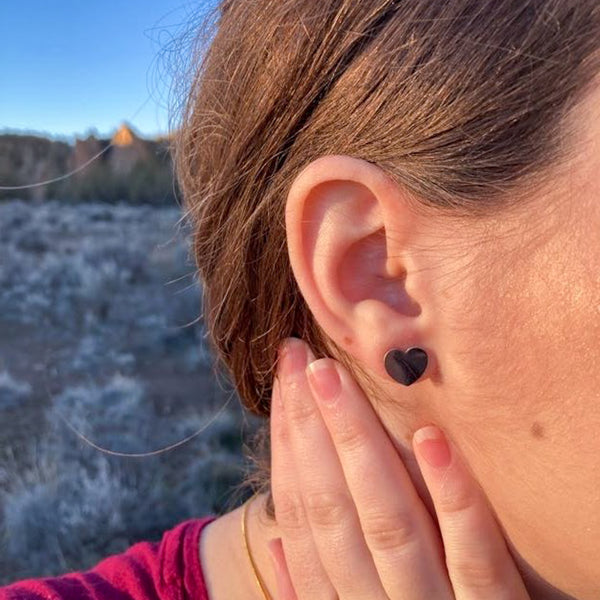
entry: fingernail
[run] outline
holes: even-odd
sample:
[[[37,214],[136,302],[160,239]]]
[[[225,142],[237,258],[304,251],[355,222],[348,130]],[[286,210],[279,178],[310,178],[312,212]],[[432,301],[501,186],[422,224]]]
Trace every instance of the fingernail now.
[[[334,363],[331,359],[324,358],[314,361],[309,364],[307,368],[307,377],[315,395],[322,401],[326,403],[331,403],[338,397],[341,389],[341,380]]]
[[[285,378],[295,374],[300,371],[302,371],[306,368],[307,358],[306,346],[302,340],[290,337],[285,339],[280,347],[279,359],[281,363],[280,367],[282,376]]]
[[[414,435],[414,440],[418,448],[420,454],[429,465],[435,468],[443,468],[449,466],[451,459],[451,453],[450,448],[443,432],[437,427],[432,425],[428,425],[416,431]]]

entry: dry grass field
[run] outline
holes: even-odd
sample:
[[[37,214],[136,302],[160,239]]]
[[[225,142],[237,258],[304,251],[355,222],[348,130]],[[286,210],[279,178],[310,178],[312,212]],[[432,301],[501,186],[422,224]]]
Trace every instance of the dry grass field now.
[[[105,556],[122,551],[137,540],[159,540],[162,532],[184,519],[225,510],[244,499],[244,492],[233,494],[248,466],[242,449],[259,422],[244,416],[234,395],[215,378],[211,357],[203,338],[200,294],[188,248],[189,236],[178,209],[123,205],[35,203],[12,200],[0,203],[0,583],[88,568]],[[148,453],[175,443],[205,426],[204,431],[190,441],[167,452],[141,458],[112,455],[90,446],[74,429],[100,447],[122,453]]]

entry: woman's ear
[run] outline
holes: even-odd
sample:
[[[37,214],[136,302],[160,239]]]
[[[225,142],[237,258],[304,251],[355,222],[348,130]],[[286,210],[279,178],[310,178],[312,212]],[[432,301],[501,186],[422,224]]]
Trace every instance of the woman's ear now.
[[[318,323],[328,337],[375,373],[385,377],[384,358],[387,351],[393,348],[405,349],[411,346],[427,347],[428,302],[425,259],[417,250],[419,246],[419,219],[414,209],[414,201],[378,167],[366,161],[348,156],[322,156],[308,165],[298,174],[289,191],[286,207],[286,222],[288,249],[292,268],[302,294]]]

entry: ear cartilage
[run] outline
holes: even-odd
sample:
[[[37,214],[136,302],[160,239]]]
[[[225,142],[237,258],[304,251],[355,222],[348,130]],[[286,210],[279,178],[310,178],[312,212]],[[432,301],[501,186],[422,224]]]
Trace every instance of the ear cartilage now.
[[[386,353],[384,361],[387,373],[396,381],[407,387],[419,379],[427,367],[428,361],[428,355],[423,349],[416,347],[412,347],[404,351],[399,349],[391,349]]]

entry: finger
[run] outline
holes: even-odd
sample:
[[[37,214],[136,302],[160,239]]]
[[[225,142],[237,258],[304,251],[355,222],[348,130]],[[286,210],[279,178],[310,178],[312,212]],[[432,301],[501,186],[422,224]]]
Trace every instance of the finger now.
[[[297,598],[291,579],[287,566],[283,549],[281,538],[277,538],[268,542],[268,548],[276,576],[277,588],[278,591],[277,600],[297,600]]]
[[[287,565],[297,596],[301,600],[324,599],[336,599],[337,596],[321,563],[313,540],[312,533],[303,508],[302,497],[289,440],[289,431],[287,426],[282,403],[283,386],[287,385],[290,372],[304,369],[304,364],[292,364],[295,356],[284,349],[280,354],[278,373],[274,385],[271,409],[271,460],[272,490],[276,519],[281,531],[282,542],[285,552]]]
[[[434,426],[427,426],[418,430],[413,437],[413,446],[417,460],[435,506],[446,554],[446,562],[457,600],[478,600],[482,598],[492,598],[499,600],[524,600],[529,598],[525,586],[506,545],[504,538],[482,491],[440,429]]]
[[[346,480],[357,509],[364,537],[372,555],[383,586],[390,598],[415,599],[435,598],[439,599],[454,598],[444,563],[440,539],[431,517],[416,491],[409,475],[367,398],[347,370],[334,360],[321,359],[310,364],[308,371],[308,378],[319,408],[337,450]]]
[[[286,424],[289,430],[289,438],[301,488],[304,507],[321,561],[337,594],[345,600],[388,600],[363,535],[354,502],[347,485],[336,450],[313,397],[303,368],[293,374],[293,381],[288,382],[287,393],[283,392]],[[306,356],[308,347],[299,339],[293,351]]]

